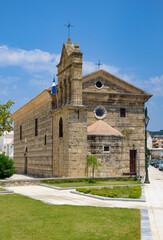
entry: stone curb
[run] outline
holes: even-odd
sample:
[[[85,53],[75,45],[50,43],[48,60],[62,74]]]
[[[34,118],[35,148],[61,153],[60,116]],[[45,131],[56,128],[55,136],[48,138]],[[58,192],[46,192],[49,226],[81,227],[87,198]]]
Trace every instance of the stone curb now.
[[[141,209],[141,240],[152,240],[151,230],[149,218],[148,211],[147,209]]]
[[[42,186],[58,190],[69,190],[79,188],[96,188],[107,187],[122,186],[142,186],[140,187],[144,186],[144,184],[140,184],[126,185],[111,185],[97,186],[88,186],[74,187],[57,187],[52,185],[44,184],[40,184],[38,185]]]
[[[89,194],[85,194],[81,192],[75,191],[70,191],[70,193],[76,194],[84,196],[93,198],[101,200],[107,200],[120,201],[135,202],[146,202],[145,195],[144,187],[140,186],[142,187],[142,194],[140,198],[138,199],[134,198],[136,199],[128,198],[115,198],[105,197],[94,195]]]
[[[15,192],[13,190],[9,190],[9,189],[2,186],[0,186],[0,188],[4,189],[5,190],[7,191],[0,191],[0,195],[3,194],[3,195],[6,194],[11,194]]]

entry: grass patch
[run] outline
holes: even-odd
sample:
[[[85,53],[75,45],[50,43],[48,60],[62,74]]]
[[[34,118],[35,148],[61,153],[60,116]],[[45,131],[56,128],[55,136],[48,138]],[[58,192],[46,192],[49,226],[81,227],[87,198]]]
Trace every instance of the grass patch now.
[[[85,193],[86,194],[98,195],[99,196],[115,198],[140,198],[142,191],[141,186],[135,186],[131,187],[125,186],[126,187],[115,186],[117,187],[108,188],[110,187],[94,188],[77,188],[76,191]]]
[[[114,180],[98,179],[68,179],[44,180],[41,183],[55,186],[60,187],[74,187],[91,186],[98,186],[115,185],[126,185],[137,184],[141,184],[141,182],[136,178],[118,178]]]
[[[0,222],[3,223],[0,233],[0,239],[7,240],[47,240],[103,240],[109,239],[112,240],[140,240],[140,210],[136,209],[105,208],[98,207],[57,205],[48,205],[39,201],[20,195],[12,194],[14,195],[0,195]]]
[[[7,191],[5,189],[1,188],[0,187],[0,191]]]

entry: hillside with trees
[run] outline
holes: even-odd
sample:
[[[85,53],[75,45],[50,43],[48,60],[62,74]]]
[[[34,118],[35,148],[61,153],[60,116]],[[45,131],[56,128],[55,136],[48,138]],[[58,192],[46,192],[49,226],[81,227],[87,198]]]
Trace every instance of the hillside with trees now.
[[[154,135],[162,135],[163,137],[163,129],[159,131],[149,131],[149,132],[152,138]]]

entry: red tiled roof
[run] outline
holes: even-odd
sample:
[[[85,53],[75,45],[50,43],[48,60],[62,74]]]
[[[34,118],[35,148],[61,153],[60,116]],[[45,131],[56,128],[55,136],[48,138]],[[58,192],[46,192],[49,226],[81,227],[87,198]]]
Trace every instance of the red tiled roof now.
[[[111,135],[122,136],[121,133],[114,128],[109,125],[103,121],[101,120],[99,120],[97,121],[93,124],[87,127],[87,134],[90,135],[104,135],[108,136]]]

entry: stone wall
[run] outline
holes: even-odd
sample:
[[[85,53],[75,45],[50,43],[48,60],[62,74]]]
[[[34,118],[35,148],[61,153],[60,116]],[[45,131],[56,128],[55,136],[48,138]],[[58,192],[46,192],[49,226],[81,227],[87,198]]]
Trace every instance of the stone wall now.
[[[82,177],[85,175],[84,170],[85,166],[83,165],[86,160],[87,152],[87,133],[86,114],[86,110],[82,107],[74,107],[68,106],[70,107],[65,107],[53,113],[53,134],[54,138],[53,149],[53,156],[54,170],[53,175],[59,176],[74,177]],[[59,123],[61,117],[63,120],[63,137],[59,137]]]
[[[27,147],[27,174],[31,175],[42,176],[52,176],[52,144],[53,140],[52,133],[52,119],[49,114],[49,109],[51,109],[51,102],[49,102],[43,105],[19,119],[14,122],[14,160],[16,168],[17,173],[24,173],[25,167],[25,157],[24,155]],[[35,121],[36,117],[38,120],[38,136],[35,136]],[[20,140],[20,126],[22,126],[22,140]],[[46,146],[45,143],[45,134],[46,136]]]
[[[101,165],[98,170],[99,171],[95,171],[95,176],[105,177],[118,176],[116,175],[121,176],[123,172],[123,168],[122,155],[122,147],[121,149],[122,143],[122,137],[118,136],[88,136],[88,155],[90,154],[95,155],[98,160],[100,161]],[[109,147],[109,151],[104,151],[104,146],[108,146]]]
[[[99,119],[95,115],[94,111],[97,106],[103,106],[106,111],[106,115],[103,120],[105,122],[120,132],[124,129],[131,129],[132,132],[129,138],[124,138],[122,153],[120,154],[121,160],[121,172],[128,173],[130,172],[130,150],[137,150],[137,159],[136,168],[138,168],[138,151],[140,151],[140,172],[142,176],[144,176],[145,154],[145,149],[144,142],[145,138],[144,125],[144,100],[142,96],[136,96],[125,93],[119,94],[119,91],[122,92],[119,87],[117,89],[115,84],[113,91],[118,91],[111,95],[111,92],[106,93],[106,89],[108,88],[106,79],[104,87],[98,91],[95,86],[96,78],[95,80],[91,80],[89,84],[88,83],[84,85],[85,87],[83,94],[83,104],[88,107],[88,111],[87,126],[91,125]],[[124,108],[126,112],[126,117],[120,117],[120,108]],[[86,87],[87,85],[89,89],[91,84],[93,84],[94,92],[91,89],[91,92],[87,91]],[[118,175],[116,169],[114,175]]]

